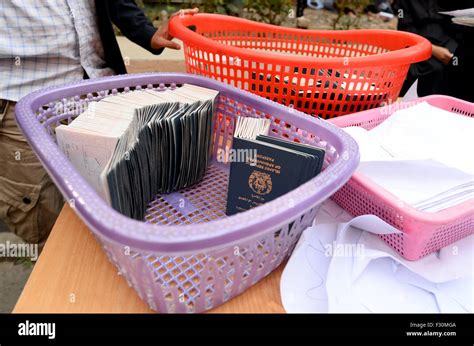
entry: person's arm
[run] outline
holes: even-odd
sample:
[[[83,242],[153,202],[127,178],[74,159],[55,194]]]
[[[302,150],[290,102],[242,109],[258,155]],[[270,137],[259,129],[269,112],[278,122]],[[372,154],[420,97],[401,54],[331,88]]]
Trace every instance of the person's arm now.
[[[445,47],[432,44],[432,56],[438,60],[439,61],[446,65],[448,65],[453,57],[453,53],[447,48]]]
[[[398,30],[405,31],[421,35],[428,39],[432,44],[432,57],[446,65],[450,62],[453,56],[453,53],[457,47],[457,43],[449,36],[439,32],[431,33],[427,33],[426,30],[422,31],[422,26],[426,25],[430,18],[430,13],[427,8],[424,8],[422,4],[407,0],[400,0],[396,2],[396,9],[399,15],[398,22]]]
[[[168,23],[164,25],[160,26],[156,32],[153,36],[151,40],[151,45],[154,49],[163,47],[177,50],[182,49],[178,43],[172,41],[173,37],[169,34],[169,30]],[[179,15],[195,14],[199,12],[198,7],[193,9],[183,9],[177,12],[172,14],[171,17]]]
[[[168,24],[156,29],[143,12],[137,5],[134,0],[114,0],[109,2],[109,8],[111,20],[121,31],[129,39],[154,54],[161,54],[164,48],[181,49],[177,43],[171,41],[172,37],[168,33]],[[182,10],[182,14],[193,14],[198,12],[197,8],[192,10]]]
[[[116,25],[127,38],[154,54],[160,54],[163,50],[163,48],[159,49],[152,48],[151,44],[153,35],[155,34],[157,30],[143,12],[137,5],[134,0],[113,0],[108,2],[109,11],[112,22]]]

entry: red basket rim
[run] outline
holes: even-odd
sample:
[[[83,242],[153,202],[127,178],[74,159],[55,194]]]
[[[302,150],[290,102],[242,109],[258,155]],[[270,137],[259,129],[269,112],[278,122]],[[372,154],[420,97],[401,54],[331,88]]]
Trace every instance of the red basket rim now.
[[[261,62],[286,64],[290,63],[303,65],[307,67],[315,66],[320,67],[342,68],[409,64],[428,59],[431,55],[431,43],[426,39],[418,35],[406,32],[391,30],[374,29],[356,30],[310,30],[282,27],[248,20],[230,16],[203,13],[194,15],[176,16],[171,19],[169,29],[171,35],[181,40],[186,44],[190,43],[200,47],[207,46],[218,53],[251,60]],[[333,57],[327,58],[302,56],[284,56],[270,52],[236,47],[215,41],[211,39],[204,37],[188,28],[190,26],[197,25],[203,21],[212,23],[217,27],[222,23],[248,28],[246,32],[252,29],[262,29],[284,34],[295,34],[316,36],[321,35],[344,41],[360,39],[361,43],[368,38],[380,37],[380,35],[386,36],[385,42],[392,47],[400,46],[389,52],[365,56],[353,57]]]

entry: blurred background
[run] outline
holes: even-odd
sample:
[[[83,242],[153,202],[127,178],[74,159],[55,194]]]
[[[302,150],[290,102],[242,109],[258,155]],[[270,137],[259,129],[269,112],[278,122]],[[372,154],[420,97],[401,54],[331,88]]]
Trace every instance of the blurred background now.
[[[379,28],[396,29],[397,23],[392,8],[392,1],[388,0],[314,0],[310,1],[284,0],[169,0],[136,0],[137,3],[154,23],[157,26],[171,14],[182,8],[199,7],[202,12],[231,15],[267,23],[292,27],[298,26],[303,28],[316,29],[346,29],[369,28]],[[300,11],[304,11],[304,20],[299,20],[302,16]]]

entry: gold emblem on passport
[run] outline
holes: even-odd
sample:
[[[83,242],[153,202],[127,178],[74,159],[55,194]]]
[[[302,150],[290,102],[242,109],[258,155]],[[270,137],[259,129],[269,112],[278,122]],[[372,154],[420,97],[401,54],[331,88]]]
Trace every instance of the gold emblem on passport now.
[[[249,177],[248,182],[248,184],[252,191],[258,194],[263,195],[270,193],[272,190],[272,182],[271,177],[269,174],[262,172],[254,170]]]

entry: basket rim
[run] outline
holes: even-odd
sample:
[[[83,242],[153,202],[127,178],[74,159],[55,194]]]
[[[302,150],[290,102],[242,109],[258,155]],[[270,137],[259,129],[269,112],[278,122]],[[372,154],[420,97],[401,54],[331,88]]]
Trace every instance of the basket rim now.
[[[18,124],[36,154],[48,173],[67,201],[73,200],[76,213],[94,233],[111,241],[140,251],[170,253],[183,253],[214,248],[257,236],[286,223],[293,218],[316,206],[331,195],[347,181],[355,170],[359,160],[358,146],[354,140],[342,130],[326,121],[311,117],[305,114],[261,97],[208,78],[194,75],[178,73],[144,73],[140,74],[121,75],[74,82],[38,90],[24,97],[17,103],[15,111]],[[232,216],[199,224],[161,226],[131,219],[121,214],[108,205],[83,178],[55,143],[34,114],[43,105],[75,96],[106,90],[147,85],[149,87],[163,83],[170,84],[190,83],[219,90],[222,94],[266,113],[277,114],[283,118],[291,118],[291,124],[301,129],[303,125],[311,133],[317,132],[319,137],[330,142],[341,155],[321,173],[296,189],[266,204]],[[288,208],[288,200],[293,200],[292,208]]]
[[[378,66],[405,65],[431,58],[432,45],[428,40],[421,36],[412,33],[394,30],[374,29],[350,30],[310,30],[282,27],[235,17],[216,14],[200,13],[194,15],[176,16],[172,17],[169,24],[169,31],[172,36],[182,40],[184,44],[191,43],[199,47],[208,47],[220,54],[227,54],[235,57],[246,58],[253,62],[256,57],[259,62],[288,65],[289,63],[306,67],[345,68],[371,67]],[[352,37],[363,40],[369,36],[377,37],[381,35],[387,36],[387,43],[394,44],[403,44],[407,47],[383,53],[357,57],[332,57],[328,58],[301,56],[296,55],[284,56],[267,51],[261,51],[231,46],[202,36],[187,27],[202,21],[212,21],[216,26],[223,22],[227,23],[272,31],[276,33],[288,34],[313,35],[323,34],[330,37],[345,40]]]
[[[474,219],[474,198],[466,201],[462,203],[437,212],[430,212],[418,210],[409,204],[404,202],[393,194],[376,183],[366,175],[356,171],[347,184],[351,184],[351,180],[369,190],[375,196],[383,200],[384,203],[397,212],[401,217],[430,226],[437,227],[463,219],[471,215]],[[343,128],[359,122],[361,118],[368,120],[367,117],[377,117],[385,111],[390,110],[391,105],[373,109],[347,115],[343,117],[328,120],[337,126]],[[429,95],[412,101],[400,102],[400,108],[405,104],[409,107],[421,102],[435,103],[440,101],[449,103],[451,106],[454,103],[466,107],[463,109],[470,109],[474,113],[474,103],[448,96],[442,95]],[[418,227],[414,229],[401,230],[405,233],[416,233],[424,231]],[[390,117],[395,111],[385,113]]]

